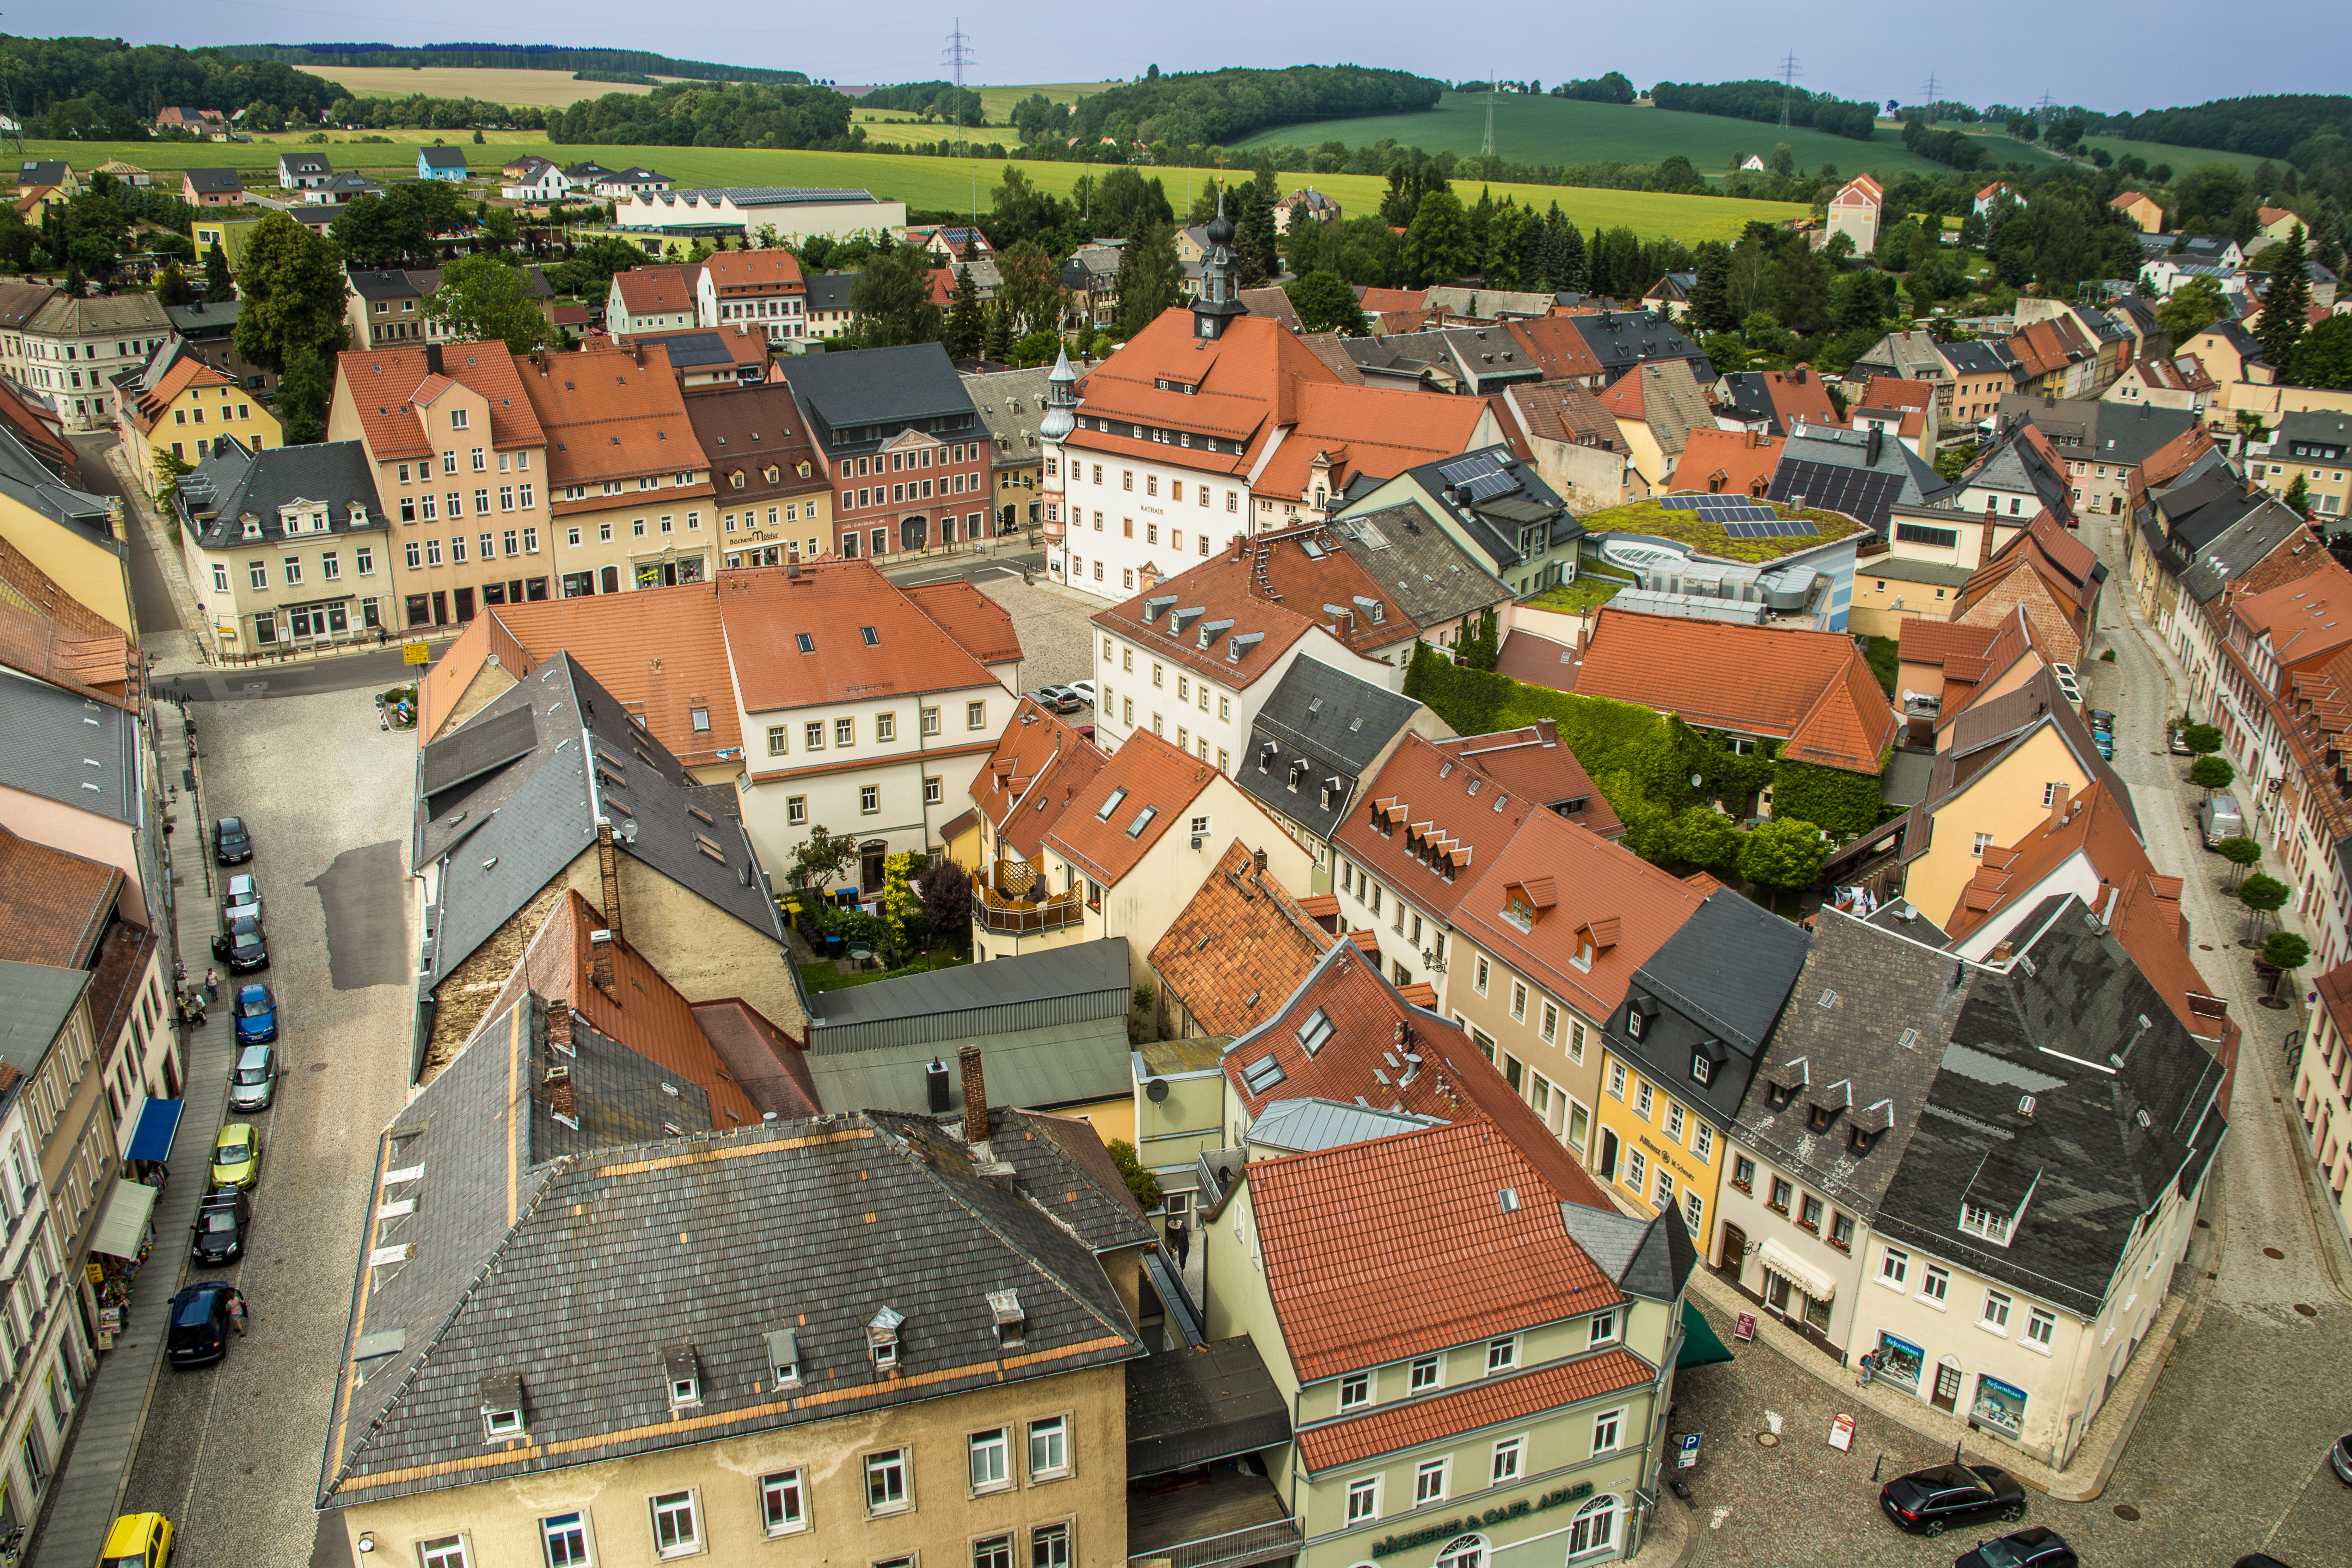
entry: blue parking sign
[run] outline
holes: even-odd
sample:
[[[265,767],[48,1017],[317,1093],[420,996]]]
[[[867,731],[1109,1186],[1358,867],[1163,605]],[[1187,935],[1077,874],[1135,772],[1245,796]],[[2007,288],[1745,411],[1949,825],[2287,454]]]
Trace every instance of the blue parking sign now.
[[[1702,1438],[1701,1434],[1692,1433],[1681,1436],[1677,1465],[1678,1468],[1693,1468],[1698,1460]]]

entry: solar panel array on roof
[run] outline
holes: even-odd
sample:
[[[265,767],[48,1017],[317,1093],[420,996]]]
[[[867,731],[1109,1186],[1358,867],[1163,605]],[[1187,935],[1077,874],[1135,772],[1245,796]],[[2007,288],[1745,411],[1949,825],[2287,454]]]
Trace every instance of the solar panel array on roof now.
[[[1776,501],[1801,495],[1804,505],[1843,512],[1884,532],[1892,505],[1901,498],[1906,478],[1902,472],[1876,472],[1803,460],[1784,460],[1777,470],[1769,493]]]
[[[1755,521],[1774,518],[1780,514],[1771,507],[1743,496],[1709,494],[1672,496],[1662,499],[1660,504],[1664,510],[1691,510],[1710,521],[1738,520]]]
[[[1475,454],[1450,461],[1439,467],[1440,477],[1449,485],[1459,485],[1467,483],[1481,476],[1495,474],[1498,466],[1491,456],[1485,454]]]
[[[1474,503],[1489,500],[1517,491],[1520,488],[1515,477],[1505,471],[1498,470],[1475,476],[1468,481],[1467,487],[1470,499]]]
[[[1758,519],[1719,520],[1726,532],[1732,537],[1746,538],[1797,537],[1817,535],[1819,531],[1813,522],[1805,519],[1778,517],[1766,510],[1763,516]],[[1701,517],[1713,519],[1714,514],[1702,512]]]

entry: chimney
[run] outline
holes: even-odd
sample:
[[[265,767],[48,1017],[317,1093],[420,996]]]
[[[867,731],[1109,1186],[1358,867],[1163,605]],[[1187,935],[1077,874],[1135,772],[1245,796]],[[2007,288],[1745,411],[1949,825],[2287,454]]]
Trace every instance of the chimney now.
[[[428,343],[425,349],[426,367],[429,374],[444,374],[444,359],[442,346],[436,343]]]
[[[1262,847],[1253,850],[1253,879],[1262,880],[1267,863],[1266,851]]]
[[[614,932],[609,930],[596,930],[590,932],[590,961],[592,980],[598,989],[610,999],[617,1001],[618,997],[613,953]]]
[[[551,1047],[568,1055],[573,1051],[571,1037],[572,1019],[572,1009],[567,1000],[551,999],[548,1004],[548,1037]]]
[[[967,1142],[975,1145],[985,1145],[989,1135],[988,1101],[980,1048],[975,1045],[968,1044],[960,1047],[959,1059],[963,1101],[965,1135]]]
[[[1989,500],[1986,512],[1981,528],[1979,559],[1978,564],[1979,569],[1990,563],[1993,554],[1996,531],[1996,521],[1992,502]]]
[[[935,1058],[926,1069],[927,1105],[930,1114],[935,1116],[945,1115],[951,1108],[949,1071],[942,1059]]]
[[[2073,814],[2070,805],[2071,788],[2066,783],[2061,782],[2055,784],[2050,821],[2053,826],[2062,825],[2070,819]]]
[[[611,820],[608,816],[600,816],[597,821],[598,856],[602,885],[603,910],[609,933],[616,936],[622,934],[623,927],[617,855]]]
[[[1996,944],[1989,960],[1995,964],[2006,963],[2011,958],[2013,951],[2011,942],[2005,940]]]

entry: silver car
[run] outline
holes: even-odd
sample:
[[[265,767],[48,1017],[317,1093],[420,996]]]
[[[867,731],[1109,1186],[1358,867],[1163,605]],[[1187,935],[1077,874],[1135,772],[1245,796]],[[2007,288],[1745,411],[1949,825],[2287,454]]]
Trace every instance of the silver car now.
[[[272,1102],[278,1072],[273,1045],[262,1044],[242,1047],[232,1072],[228,1098],[231,1110],[239,1112],[267,1110]]]
[[[240,873],[226,878],[221,903],[225,920],[234,920],[239,915],[249,914],[257,919],[264,918],[263,905],[256,879],[252,875]]]

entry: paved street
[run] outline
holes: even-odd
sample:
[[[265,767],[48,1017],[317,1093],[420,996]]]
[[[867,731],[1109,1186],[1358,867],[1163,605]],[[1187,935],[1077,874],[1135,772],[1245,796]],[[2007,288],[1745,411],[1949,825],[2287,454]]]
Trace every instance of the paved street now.
[[[182,616],[153,554],[139,546],[135,532],[129,562],[132,605],[143,634],[183,630]],[[107,458],[120,439],[110,431],[68,437],[79,457],[82,489],[90,493],[117,497],[124,492],[121,482]]]
[[[254,835],[273,959],[268,973],[284,1019],[278,1047],[283,1076],[274,1108],[255,1117],[265,1150],[251,1256],[216,1277],[235,1278],[253,1305],[252,1331],[215,1368],[160,1373],[122,1508],[165,1511],[179,1529],[173,1562],[190,1568],[299,1568],[310,1561],[319,1523],[310,1511],[377,1133],[404,1102],[408,1040],[408,954],[414,951],[405,870],[406,819],[415,754],[411,733],[381,731],[365,689],[271,701],[226,700],[200,710],[209,813],[244,815]],[[178,1181],[201,1182],[204,1152],[184,1146],[173,1162]],[[157,1267],[170,1267],[181,1237],[158,1236]]]

